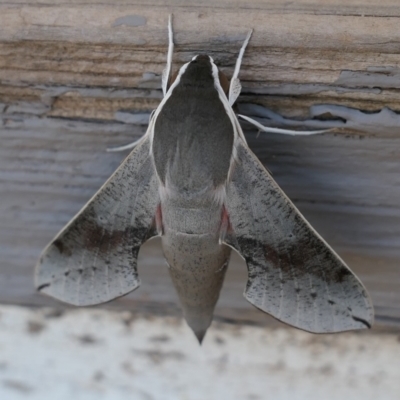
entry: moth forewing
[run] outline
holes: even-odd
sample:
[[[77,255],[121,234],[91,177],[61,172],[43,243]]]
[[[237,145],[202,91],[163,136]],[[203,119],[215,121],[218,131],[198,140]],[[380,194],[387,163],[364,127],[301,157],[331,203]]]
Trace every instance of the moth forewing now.
[[[301,329],[316,333],[326,333],[357,329],[370,328],[373,322],[373,308],[369,295],[360,281],[340,258],[309,224],[270,176],[245,143],[239,143],[237,153],[239,161],[233,172],[231,181],[228,185],[226,206],[232,230],[225,241],[240,253],[246,261],[249,271],[249,277],[244,297],[257,307],[284,322]]]
[[[90,305],[105,302],[125,294],[137,288],[140,282],[137,273],[136,267],[139,248],[148,238],[158,234],[153,228],[154,219],[159,201],[158,189],[159,185],[149,153],[150,145],[148,139],[144,138],[117,170],[84,207],[44,250],[36,267],[35,284],[38,290],[65,302],[77,305]]]

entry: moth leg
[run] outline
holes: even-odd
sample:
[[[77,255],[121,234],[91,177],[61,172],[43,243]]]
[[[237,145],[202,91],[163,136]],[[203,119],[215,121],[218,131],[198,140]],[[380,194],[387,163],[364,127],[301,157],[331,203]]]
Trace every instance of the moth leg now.
[[[168,83],[170,78],[172,66],[172,61],[174,45],[173,39],[172,18],[172,14],[169,15],[168,29],[169,45],[168,47],[167,62],[166,68],[163,70],[162,77],[162,85],[163,95],[165,96],[167,92],[168,88]]]
[[[248,33],[246,38],[240,50],[239,55],[236,62],[234,73],[233,75],[230,83],[229,94],[228,99],[229,97],[229,103],[231,106],[233,105],[240,94],[241,90],[241,86],[240,81],[238,78],[239,72],[240,72],[240,68],[244,53],[253,32],[251,29]]]
[[[255,126],[260,130],[264,132],[283,134],[297,136],[303,136],[316,134],[320,134],[333,131],[333,130],[337,128],[332,128],[320,130],[308,131],[297,131],[271,127],[267,127],[261,124],[255,120],[249,117],[239,114],[237,116],[245,120]]]
[[[135,141],[126,145],[117,147],[109,148],[106,149],[107,152],[116,152],[123,151],[131,149],[135,147],[142,141],[144,136],[142,136],[142,137]]]
[[[123,151],[131,149],[135,147],[142,141],[146,134],[142,136],[142,137],[135,141],[126,145],[117,147],[109,148],[106,149],[107,152],[116,152]],[[152,110],[151,114],[150,112],[149,123],[150,125],[150,123],[154,114],[156,110]]]

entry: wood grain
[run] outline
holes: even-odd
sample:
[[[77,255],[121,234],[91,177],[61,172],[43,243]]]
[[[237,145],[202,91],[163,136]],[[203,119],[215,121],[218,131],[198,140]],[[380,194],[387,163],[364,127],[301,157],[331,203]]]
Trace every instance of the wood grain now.
[[[400,57],[398,50],[400,9],[395,0],[384,0],[378,4],[371,1],[302,1],[286,3],[281,1],[185,2],[176,0],[143,2],[135,0],[109,4],[95,0],[64,2],[19,1],[9,2],[2,0],[0,4],[0,89],[0,101],[8,102],[14,89],[19,91],[21,101],[44,95],[44,89],[57,91],[59,98],[51,113],[80,118],[87,108],[89,118],[93,117],[90,104],[98,100],[95,92],[74,98],[74,106],[66,109],[66,96],[71,96],[75,88],[100,88],[112,91],[120,89],[152,89],[160,87],[160,75],[166,59],[166,25],[169,12],[174,12],[174,24],[176,48],[174,60],[177,67],[198,53],[209,52],[228,75],[232,72],[238,49],[248,29],[255,29],[241,72],[246,101],[256,102],[291,117],[306,118],[310,104],[323,103],[338,104],[371,112],[378,111],[385,106],[399,111]],[[151,106],[140,96],[134,106],[141,108]],[[95,117],[109,119],[108,113],[99,110]],[[122,106],[130,107],[132,103],[126,102]]]
[[[328,135],[298,138],[267,134],[256,137],[255,131],[246,133],[251,147],[273,174],[277,181],[314,226],[359,275],[371,293],[376,309],[378,323],[400,325],[400,276],[399,272],[400,246],[400,177],[398,173],[400,166],[398,139],[364,138]],[[106,147],[128,143],[143,133],[145,128],[131,124],[87,122],[38,117],[22,118],[8,119],[1,132],[2,144],[0,151],[0,181],[1,185],[0,222],[1,263],[0,274],[0,301],[5,303],[62,305],[33,291],[33,268],[42,249],[83,205],[117,167],[124,157],[122,153],[105,153]],[[143,286],[128,296],[108,306],[179,314],[179,306],[164,263],[159,243],[151,240],[140,253],[139,270]],[[265,315],[249,305],[242,296],[246,278],[246,267],[237,255],[231,263],[217,312],[221,318],[238,319],[260,323],[269,321]]]

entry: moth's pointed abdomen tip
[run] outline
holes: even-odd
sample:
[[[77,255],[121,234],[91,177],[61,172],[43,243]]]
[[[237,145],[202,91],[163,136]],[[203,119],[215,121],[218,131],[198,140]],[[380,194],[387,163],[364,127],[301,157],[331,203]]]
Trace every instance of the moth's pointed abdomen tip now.
[[[213,316],[213,312],[214,306],[205,308],[203,307],[188,307],[184,306],[184,317],[188,325],[196,337],[200,345],[201,345],[205,336],[207,331],[211,324]]]
[[[200,345],[202,345],[203,341],[207,331],[210,324],[209,321],[207,324],[203,324],[202,326],[192,324],[188,324],[191,329],[196,337]]]
[[[200,345],[202,345],[203,340],[205,336],[207,330],[203,330],[199,331],[194,331],[196,337],[197,337],[199,344]]]

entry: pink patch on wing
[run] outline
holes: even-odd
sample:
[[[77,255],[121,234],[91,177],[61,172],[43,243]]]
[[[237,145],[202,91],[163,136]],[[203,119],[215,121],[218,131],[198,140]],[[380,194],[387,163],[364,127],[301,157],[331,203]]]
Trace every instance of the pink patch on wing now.
[[[161,235],[163,234],[163,230],[162,213],[161,204],[162,203],[158,204],[155,216],[156,229],[159,235]]]
[[[222,207],[221,217],[220,234],[220,241],[223,241],[225,238],[227,233],[231,232],[231,226],[228,212],[224,204]]]

